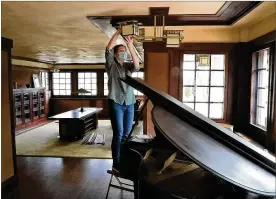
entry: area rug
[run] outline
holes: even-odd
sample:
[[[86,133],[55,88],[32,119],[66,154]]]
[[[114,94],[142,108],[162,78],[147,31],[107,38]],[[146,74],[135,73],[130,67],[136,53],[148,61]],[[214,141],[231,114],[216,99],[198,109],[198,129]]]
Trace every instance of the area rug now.
[[[91,158],[108,159],[112,157],[111,152],[112,128],[109,120],[99,120],[98,128],[94,130],[89,131],[88,134],[96,133],[105,135],[105,145],[96,144],[90,145],[82,144],[83,140],[73,141],[62,141],[57,138],[59,134],[59,127],[58,123],[54,122],[50,123],[16,136],[15,138],[16,142],[16,154],[19,156],[31,156],[54,157],[68,157]],[[142,122],[139,122],[139,125],[135,127],[135,129],[133,133],[134,135],[141,134],[143,130]]]

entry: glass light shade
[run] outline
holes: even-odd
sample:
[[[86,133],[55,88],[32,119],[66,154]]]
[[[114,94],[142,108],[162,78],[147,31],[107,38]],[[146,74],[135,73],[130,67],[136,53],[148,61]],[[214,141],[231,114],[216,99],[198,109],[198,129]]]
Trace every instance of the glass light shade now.
[[[135,36],[139,36],[139,29],[138,25],[133,22],[129,22],[131,23],[122,24],[121,27],[121,32],[122,36],[127,36],[131,35]]]

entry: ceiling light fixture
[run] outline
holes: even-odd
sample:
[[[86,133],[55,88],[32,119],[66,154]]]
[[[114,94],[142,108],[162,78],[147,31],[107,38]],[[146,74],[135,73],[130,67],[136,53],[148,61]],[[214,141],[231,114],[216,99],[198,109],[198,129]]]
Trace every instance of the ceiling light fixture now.
[[[121,31],[122,36],[126,36],[133,35],[137,41],[143,42],[160,41],[166,41],[166,46],[169,47],[179,47],[182,39],[184,39],[184,30],[165,30],[165,16],[161,14],[160,14],[152,16],[154,17],[154,31],[153,36],[145,36],[145,28],[141,28],[142,24],[135,20],[120,22],[119,24],[121,27],[122,33]]]
[[[53,67],[50,71],[54,73],[58,73],[60,70],[56,68],[56,61],[53,61]]]

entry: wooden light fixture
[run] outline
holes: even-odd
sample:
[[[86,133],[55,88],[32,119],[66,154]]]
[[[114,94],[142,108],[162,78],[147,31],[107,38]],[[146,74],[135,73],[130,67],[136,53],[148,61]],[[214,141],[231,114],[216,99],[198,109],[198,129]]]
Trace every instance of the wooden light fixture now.
[[[137,21],[131,20],[133,21],[127,21],[120,23],[121,27],[121,35],[124,36],[128,36],[130,35],[135,36],[139,36],[139,26]]]
[[[137,21],[134,20],[121,22],[119,23],[121,27],[122,32],[122,36],[124,36],[133,35],[137,41],[143,42],[146,41],[166,41],[166,46],[169,47],[179,47],[180,45],[181,40],[184,39],[184,31],[182,30],[165,30],[165,26],[166,16],[168,16],[168,8],[166,7],[164,8],[151,8],[150,11],[152,18],[153,16],[154,22],[154,35],[152,36],[145,36],[145,29],[140,27],[142,24]]]

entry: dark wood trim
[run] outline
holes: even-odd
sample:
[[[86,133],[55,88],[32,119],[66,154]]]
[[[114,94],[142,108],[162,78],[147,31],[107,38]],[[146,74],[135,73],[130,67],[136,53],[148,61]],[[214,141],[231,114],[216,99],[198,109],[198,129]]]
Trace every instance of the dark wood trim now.
[[[261,47],[266,44],[276,41],[276,31],[274,31],[276,30],[272,31],[255,39],[249,42],[253,45],[257,46],[261,46]]]
[[[166,26],[174,26],[197,25],[231,25],[246,15],[263,2],[259,1],[230,1],[232,2],[227,2],[219,9],[217,13],[213,14],[186,14],[178,15],[180,14],[168,15],[166,18]],[[136,20],[141,23],[145,26],[153,26],[154,24],[153,16],[157,12],[152,12],[150,7],[150,15],[136,15],[114,16],[88,16],[87,18],[92,21],[94,19],[110,19],[112,27],[117,27],[120,22],[125,21]],[[163,7],[159,8],[154,8],[154,10],[162,9],[166,16],[166,12]]]
[[[46,115],[33,121],[27,122],[26,122],[23,124],[16,126],[15,131],[16,135],[18,135],[17,132],[22,130],[25,129],[33,127],[38,126],[42,123],[46,121],[47,121],[47,117]]]
[[[276,42],[274,41],[270,46],[270,67],[269,74],[270,74],[269,78],[270,82],[269,83],[269,87],[268,102],[270,106],[268,108],[268,123],[267,128],[266,145],[271,151],[275,150],[275,132],[274,133],[273,134],[273,130],[275,131],[274,127],[275,118],[274,117],[274,113],[276,104],[275,99],[276,87],[275,83],[276,73],[275,58],[276,60],[275,53],[275,46]]]
[[[71,95],[75,97],[79,96],[78,95],[78,94],[74,92],[77,92],[78,88],[78,75],[76,71],[65,71],[67,72],[71,72]],[[54,97],[54,94],[53,95]]]
[[[178,99],[180,101],[182,101],[183,95],[183,54],[185,53],[181,52],[180,52],[179,67],[180,65],[179,69],[180,67],[179,82],[178,80],[179,84],[178,87],[179,91],[178,94],[179,92]]]
[[[14,116],[13,105],[12,100],[13,102],[13,97],[12,80],[12,76],[11,57],[11,49],[13,46],[13,40],[7,38],[1,37],[2,45],[2,51],[4,51],[8,52],[8,70],[9,84],[8,82],[10,105],[10,121],[11,129],[12,147],[13,163],[14,175],[9,178],[3,182],[2,183],[2,196],[6,196],[8,194],[16,187],[18,182],[17,175],[17,165],[16,154],[15,135]]]
[[[102,71],[97,72],[97,96],[104,96],[104,72],[106,71],[100,70]]]
[[[12,176],[3,182],[1,184],[1,193],[2,191],[1,195],[3,199],[4,198],[8,196],[18,185],[19,182],[17,177],[18,176],[14,175]]]
[[[237,43],[181,43],[180,47],[179,48],[175,48],[174,51],[183,51],[191,53],[226,53],[230,51],[236,44]],[[144,42],[143,46],[146,52],[167,52],[170,50],[172,50],[172,48],[167,48],[165,42]]]
[[[224,90],[224,109],[223,120],[221,120],[225,123],[228,123],[228,118],[229,120],[228,116],[232,113],[228,113],[229,111],[229,106],[228,102],[229,104],[229,100],[228,96],[229,98],[228,92],[229,94],[229,53],[225,53],[225,67],[224,71],[225,75]],[[209,95],[210,97],[210,92]]]
[[[235,66],[234,61],[235,58],[233,53],[234,47],[227,53],[227,65],[228,69],[227,70],[227,87],[228,85],[227,91],[227,95],[226,95],[228,99],[227,108],[226,119],[226,123],[231,124],[233,124],[233,116],[234,98],[233,96],[234,92],[233,90],[234,86],[234,79],[235,75],[234,74],[235,70]]]
[[[179,79],[179,74],[180,72],[181,74],[179,65],[180,57],[180,53],[173,51],[175,50],[170,50],[168,51],[169,57],[169,94],[174,97],[174,98],[179,99],[179,85],[178,87]]]
[[[274,42],[274,53],[273,76],[272,89],[274,92],[272,94],[272,99],[274,110],[272,110],[272,117],[273,125],[271,135],[268,141],[269,147],[269,148],[272,152],[276,153],[276,144],[275,146],[276,140],[276,42]]]
[[[229,25],[231,25],[233,24],[243,17],[249,13],[262,3],[264,3],[261,1],[235,1],[237,2],[233,2],[226,11],[221,17],[225,17],[225,13],[229,14],[227,16],[231,15],[231,20],[228,21]],[[234,16],[230,13],[236,13]]]
[[[215,15],[217,16],[221,16],[227,9],[232,3],[231,1],[228,1],[224,3],[224,4],[218,11]]]
[[[78,72],[76,73],[81,72],[93,72],[106,71],[106,69],[104,68],[100,69],[60,69],[60,72]]]
[[[69,65],[105,65],[105,63],[57,63],[56,66]]]
[[[253,53],[266,48],[270,48],[270,69],[269,74],[270,72],[270,78],[269,87],[270,91],[268,97],[268,101],[269,107],[268,105],[267,122],[267,128],[268,129],[264,130],[257,126],[250,123],[250,110],[248,113],[248,118],[247,122],[248,126],[248,131],[250,131],[250,133],[245,131],[245,135],[246,134],[260,144],[268,149],[273,152],[275,152],[275,139],[273,131],[275,131],[274,126],[274,118],[275,98],[275,78],[274,80],[275,72],[275,67],[274,63],[275,57],[275,41],[268,42],[269,40],[269,36],[262,36],[254,40],[259,42],[249,42],[249,43],[252,47],[251,46],[250,57],[252,61],[252,55]],[[249,98],[248,103],[250,107],[251,98],[249,93]],[[252,69],[252,64],[250,61],[250,73]],[[250,91],[251,89],[252,83],[251,85],[250,83]],[[251,84],[251,80],[250,78],[250,82]],[[268,34],[269,35],[272,33]]]
[[[49,64],[53,64],[53,61],[43,60],[32,58],[17,56],[12,56],[12,59],[14,59],[26,61],[36,62],[40,63]]]
[[[233,72],[235,79],[233,83],[233,100],[232,120],[234,127],[234,132],[241,132],[246,135],[250,137],[249,132],[248,125],[250,113],[250,93],[251,71],[251,57],[250,55],[251,47],[249,43],[243,42],[244,43],[239,43],[234,47],[232,51],[233,62],[233,66],[234,71]]]
[[[148,117],[147,114],[148,116],[147,112],[148,113],[149,104],[148,102],[144,110],[143,115],[143,134],[148,134],[147,129],[148,125],[147,121]],[[148,82],[148,54],[145,50],[144,57],[144,78],[145,82]],[[147,96],[144,96],[144,100],[146,97]]]
[[[151,7],[149,8],[150,12],[149,10],[151,16],[158,15],[168,16],[169,12],[169,7]]]
[[[17,176],[17,168],[16,151],[15,134],[15,118],[13,98],[13,94],[12,73],[11,53],[11,51],[12,45],[8,53],[8,67],[9,85],[9,92],[10,104],[10,108],[11,126],[11,133],[12,141],[13,159],[14,171],[14,175]]]
[[[91,99],[92,100],[100,100],[107,99],[107,96],[80,96],[76,95],[78,96],[55,96],[51,97],[50,101],[51,100],[80,100],[82,99],[87,100]]]
[[[3,37],[1,37],[1,50],[6,51],[10,51],[11,48],[13,48],[13,40]]]
[[[22,68],[26,70],[38,70],[43,71],[50,72],[50,69],[37,67],[26,66],[20,65],[14,65],[13,63],[12,68],[13,70],[22,69]]]

